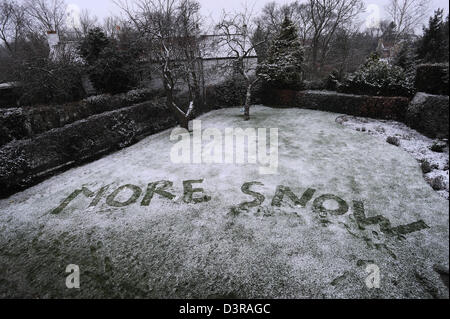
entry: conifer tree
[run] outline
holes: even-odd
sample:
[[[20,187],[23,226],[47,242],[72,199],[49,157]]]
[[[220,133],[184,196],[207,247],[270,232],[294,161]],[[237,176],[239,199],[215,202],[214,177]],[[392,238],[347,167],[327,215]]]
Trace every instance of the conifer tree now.
[[[424,29],[424,34],[422,38],[419,42],[419,45],[417,51],[418,58],[423,62],[428,62],[432,63],[441,62],[448,62],[449,57],[448,48],[448,19],[444,22],[442,8],[435,11],[434,16],[430,18],[428,27]]]
[[[259,66],[257,72],[258,76],[266,83],[275,88],[294,89],[299,89],[302,85],[302,66],[304,58],[304,52],[298,34],[297,28],[291,20],[286,16],[283,22],[279,33],[272,43],[266,58]]]
[[[415,51],[413,45],[413,43],[409,41],[405,41],[402,45],[400,50],[394,58],[393,63],[396,66],[398,66],[402,68],[409,74],[415,73],[415,64],[416,56]]]

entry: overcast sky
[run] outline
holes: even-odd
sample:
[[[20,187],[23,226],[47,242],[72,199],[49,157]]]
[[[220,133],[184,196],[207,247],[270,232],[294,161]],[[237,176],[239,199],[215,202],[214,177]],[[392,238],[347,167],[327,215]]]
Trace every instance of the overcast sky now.
[[[66,0],[70,7],[75,12],[79,12],[83,9],[88,9],[90,13],[97,16],[101,20],[110,15],[119,15],[120,11],[112,0]],[[229,11],[238,10],[246,0],[200,0],[202,8],[203,15],[217,21],[223,10]],[[366,20],[367,16],[375,14],[379,12],[382,19],[385,15],[384,8],[389,1],[390,0],[364,0],[369,11],[363,15],[361,19]],[[444,8],[446,15],[449,9],[449,4],[448,0],[431,0],[430,16],[436,8]],[[255,13],[259,13],[261,9],[269,0],[248,0],[247,3],[254,4]],[[276,2],[282,4],[289,3],[292,1],[282,0],[276,0]]]

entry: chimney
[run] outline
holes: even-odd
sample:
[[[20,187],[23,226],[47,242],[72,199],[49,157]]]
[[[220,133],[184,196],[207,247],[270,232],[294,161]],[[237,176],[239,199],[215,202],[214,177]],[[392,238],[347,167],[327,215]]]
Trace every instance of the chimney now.
[[[51,49],[52,49],[59,44],[59,37],[56,31],[47,31],[47,36],[48,44],[50,48]]]

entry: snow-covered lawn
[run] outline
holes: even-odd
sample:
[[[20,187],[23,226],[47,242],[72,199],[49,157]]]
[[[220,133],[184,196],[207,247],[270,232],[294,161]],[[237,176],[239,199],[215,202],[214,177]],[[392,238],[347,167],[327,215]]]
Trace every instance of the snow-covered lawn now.
[[[394,121],[372,119],[345,115],[338,118],[337,121],[345,126],[376,137],[384,141],[393,137],[397,139],[400,147],[410,154],[422,165],[426,160],[428,167],[423,173],[426,180],[431,185],[439,178],[443,181],[442,186],[436,191],[445,198],[449,200],[449,150],[448,145],[441,151],[437,152],[432,150],[432,146],[437,142],[447,144],[443,141],[438,141],[426,137],[402,123]]]
[[[0,202],[0,297],[154,297],[158,298],[197,297],[352,298],[415,298],[449,297],[443,279],[448,278],[449,256],[449,202],[433,190],[423,178],[419,163],[407,152],[380,139],[347,128],[336,122],[338,114],[300,109],[277,109],[258,106],[252,108],[252,120],[243,122],[238,108],[218,110],[201,116],[203,128],[214,127],[222,130],[231,127],[279,128],[279,167],[277,175],[260,175],[258,164],[173,164],[170,160],[170,130],[149,137],[137,144],[89,164],[68,171]],[[183,181],[204,180],[193,184],[193,188],[202,188],[211,201],[186,204],[183,200]],[[148,207],[142,204],[148,184],[163,180],[173,182],[166,190],[177,197],[170,199],[155,193]],[[81,193],[57,214],[50,213],[76,190],[85,187],[94,192],[109,184],[104,195],[87,197]],[[80,290],[67,290],[65,269],[68,264],[78,264],[81,274]],[[279,185],[290,188],[304,203],[296,207],[286,194],[279,207],[272,201]],[[238,205],[259,198],[244,194],[241,187],[251,181],[250,190],[264,196],[262,204],[247,210],[231,210]],[[380,289],[369,289],[365,283],[369,264],[380,268]],[[122,185],[130,185],[114,199],[119,202],[128,201],[133,189],[138,196],[121,207],[114,207],[110,194]],[[343,212],[332,213],[338,206],[337,200],[324,200],[320,212],[320,198],[340,198]],[[193,196],[199,198],[203,195],[197,191]]]

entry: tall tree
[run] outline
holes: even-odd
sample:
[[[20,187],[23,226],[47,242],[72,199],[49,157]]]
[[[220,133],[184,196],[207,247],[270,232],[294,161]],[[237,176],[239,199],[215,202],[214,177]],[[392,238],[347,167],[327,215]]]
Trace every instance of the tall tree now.
[[[397,36],[397,39],[402,36],[414,33],[418,26],[422,25],[422,24],[427,16],[431,0],[390,0],[389,4],[387,5],[386,10],[391,19],[395,26],[395,32]]]
[[[194,99],[190,101],[189,106],[186,111],[176,102],[175,95],[177,83],[189,75],[191,80],[186,84],[191,92],[198,90],[191,76],[198,71],[195,67],[198,55],[195,50],[199,36],[200,26],[199,12],[200,6],[195,0],[137,0],[132,4],[125,0],[116,2],[148,45],[147,53],[150,60],[155,61],[158,65],[157,70],[160,74],[167,99],[166,104],[177,119],[180,126],[187,129],[195,107],[203,101],[197,99],[201,94],[193,93]]]
[[[302,43],[307,49],[305,52],[305,68],[309,68],[308,76],[315,78],[315,77],[323,75],[322,69],[329,61],[333,42],[336,40],[337,33],[345,29],[348,34],[355,28],[359,28],[356,22],[358,15],[363,11],[365,7],[362,0],[308,0],[303,2],[297,1],[281,6],[277,6],[275,2],[267,4],[264,8],[262,14],[259,18],[258,22],[266,32],[270,42],[277,35],[284,18],[286,15],[298,28],[298,35]]]
[[[26,13],[25,7],[13,1],[4,0],[0,2],[0,43],[4,45],[10,55],[13,55],[17,52],[20,42],[26,38],[26,35],[30,29],[29,26],[29,20]]]
[[[91,15],[89,10],[85,9],[83,9],[79,17],[79,21],[74,21],[74,26],[73,28],[75,32],[78,37],[83,38],[87,36],[90,30],[94,29],[94,28],[98,27],[99,23],[98,24],[98,19],[95,15]]]
[[[365,8],[364,3],[360,0],[308,0],[307,7],[312,25],[312,37],[311,41],[312,51],[312,67],[316,67],[320,69],[324,63],[329,50],[329,46],[336,33],[339,28],[345,26],[346,24],[354,22],[354,20]]]
[[[267,57],[258,68],[258,76],[271,86],[282,88],[298,89],[301,87],[302,77],[302,65],[304,57],[303,48],[299,40],[297,27],[293,23],[287,15],[281,25],[281,29],[278,35],[272,44]]]
[[[106,35],[101,28],[97,27],[90,30],[87,35],[80,44],[79,51],[81,55],[87,63],[92,63],[96,61],[99,57],[100,53],[110,44],[110,39]]]
[[[425,62],[448,62],[449,58],[448,45],[449,45],[448,30],[448,16],[444,22],[443,13],[443,9],[439,9],[435,11],[434,16],[430,17],[429,22],[427,27],[424,27],[424,32],[423,36],[419,41],[417,52],[417,58]]]
[[[245,82],[246,90],[246,94],[244,108],[244,120],[247,121],[250,119],[250,107],[252,96],[252,89],[260,78],[252,76],[256,70],[256,64],[249,59],[255,54],[257,48],[266,42],[265,38],[253,37],[257,28],[254,22],[252,11],[245,7],[242,12],[236,13],[224,13],[219,24],[215,27],[219,37],[218,45],[222,47],[228,54],[231,59],[231,63],[232,69],[242,77]]]
[[[43,32],[52,31],[56,31],[57,33],[61,33],[65,30],[66,26],[67,12],[67,6],[64,0],[26,0],[25,3],[27,10],[28,15],[36,22],[36,26]]]
[[[307,40],[310,38],[312,30],[311,17],[306,4],[295,1],[289,4],[279,5],[275,2],[269,2],[263,7],[261,15],[256,20],[258,27],[257,31],[260,33],[264,33],[268,41],[260,50],[264,49],[268,50],[271,41],[277,36],[280,31],[281,26],[286,16],[298,27],[298,33],[303,45],[307,45]],[[267,54],[267,52],[263,52],[263,54]],[[258,56],[259,58],[259,51]]]
[[[415,63],[416,57],[414,45],[411,41],[404,41],[401,45],[401,47],[397,54],[395,55],[393,60],[393,64],[402,68],[409,74],[411,74],[415,72]]]

